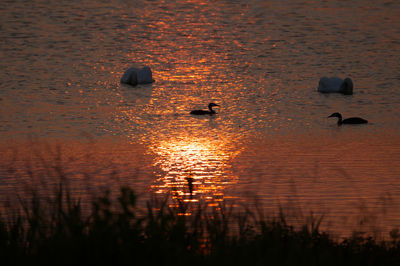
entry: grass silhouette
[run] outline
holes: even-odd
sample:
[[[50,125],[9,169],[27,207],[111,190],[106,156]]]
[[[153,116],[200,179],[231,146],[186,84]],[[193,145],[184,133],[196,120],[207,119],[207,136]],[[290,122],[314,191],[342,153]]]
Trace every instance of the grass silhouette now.
[[[70,192],[61,181],[52,197],[43,200],[33,191],[29,200],[20,199],[20,210],[6,220],[3,214],[0,224],[0,252],[2,265],[183,265],[400,265],[400,250],[399,231],[393,230],[391,234],[392,240],[379,242],[370,237],[355,235],[340,241],[334,241],[329,235],[319,231],[319,226],[322,218],[311,217],[308,224],[299,229],[290,226],[283,215],[274,219],[266,219],[256,210],[245,209],[238,211],[221,203],[218,207],[209,208],[200,203],[191,209],[191,215],[183,215],[189,206],[179,201],[179,208],[169,207],[168,198],[148,200],[146,209],[137,207],[137,197],[132,189],[125,186],[121,188],[117,200],[112,200],[108,190],[92,201],[90,210],[84,211],[80,200],[72,197]],[[5,206],[4,213],[9,210]]]

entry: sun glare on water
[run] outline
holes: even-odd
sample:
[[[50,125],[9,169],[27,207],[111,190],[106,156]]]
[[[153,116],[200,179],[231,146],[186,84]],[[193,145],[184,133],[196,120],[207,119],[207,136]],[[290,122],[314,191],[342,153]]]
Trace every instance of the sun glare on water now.
[[[155,165],[161,169],[164,174],[160,174],[152,186],[152,188],[156,193],[165,194],[170,194],[174,200],[186,202],[197,202],[202,201],[207,202],[207,206],[214,206],[224,199],[224,189],[228,186],[237,183],[237,178],[230,171],[230,166],[229,162],[232,157],[222,141],[206,138],[187,137],[172,139],[161,141],[155,148],[158,155]]]

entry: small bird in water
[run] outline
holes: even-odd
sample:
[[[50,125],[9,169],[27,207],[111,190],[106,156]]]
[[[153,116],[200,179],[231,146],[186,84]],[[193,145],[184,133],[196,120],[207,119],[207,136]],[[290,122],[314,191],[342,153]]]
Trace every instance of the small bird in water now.
[[[363,124],[368,123],[368,121],[362,118],[357,117],[353,117],[345,119],[342,120],[342,115],[340,113],[336,112],[327,117],[338,117],[338,121],[337,123],[338,125],[347,124]]]
[[[208,108],[210,110],[193,110],[189,113],[195,115],[208,115],[206,114],[211,115],[216,114],[216,112],[211,108],[215,106],[220,106],[217,104],[213,103],[209,103]]]
[[[190,195],[190,199],[194,198],[193,197],[193,183],[194,179],[191,177],[186,177],[186,180],[188,184],[188,187]]]

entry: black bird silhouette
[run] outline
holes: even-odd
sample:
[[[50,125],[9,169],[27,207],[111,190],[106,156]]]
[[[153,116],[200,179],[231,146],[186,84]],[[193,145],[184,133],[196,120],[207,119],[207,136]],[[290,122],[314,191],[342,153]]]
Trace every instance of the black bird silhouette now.
[[[327,117],[337,117],[338,119],[337,125],[348,124],[363,124],[368,123],[368,121],[362,118],[357,117],[353,117],[345,119],[342,120],[342,115],[340,113],[336,112]]]
[[[195,115],[204,115],[208,114],[209,115],[216,114],[216,112],[211,108],[215,106],[220,106],[217,104],[213,103],[209,103],[208,108],[210,110],[193,110],[189,113]]]
[[[188,184],[188,187],[190,195],[190,199],[194,198],[193,197],[193,183],[194,179],[191,177],[186,177],[186,180]]]

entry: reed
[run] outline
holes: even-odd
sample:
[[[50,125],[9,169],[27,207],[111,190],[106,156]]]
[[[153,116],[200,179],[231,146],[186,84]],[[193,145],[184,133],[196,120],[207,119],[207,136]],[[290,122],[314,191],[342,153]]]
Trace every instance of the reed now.
[[[194,207],[190,206],[191,215],[181,215],[190,208],[184,202],[178,202],[179,208],[168,207],[169,198],[149,200],[145,209],[137,207],[137,197],[132,189],[126,186],[122,187],[116,200],[112,200],[109,190],[93,199],[90,210],[84,211],[80,200],[72,197],[70,192],[61,181],[56,188],[53,196],[43,200],[33,191],[29,200],[20,199],[19,210],[10,216],[7,207],[4,208],[0,226],[0,252],[3,265],[135,265],[139,264],[152,265],[400,265],[400,243],[398,231],[392,230],[392,240],[379,242],[372,238],[355,234],[351,237],[335,242],[328,234],[318,231],[322,217],[310,217],[309,222],[298,230],[288,224],[283,213],[277,218],[266,219],[260,211],[245,208],[238,210],[222,203],[216,207],[210,208],[200,203]]]

